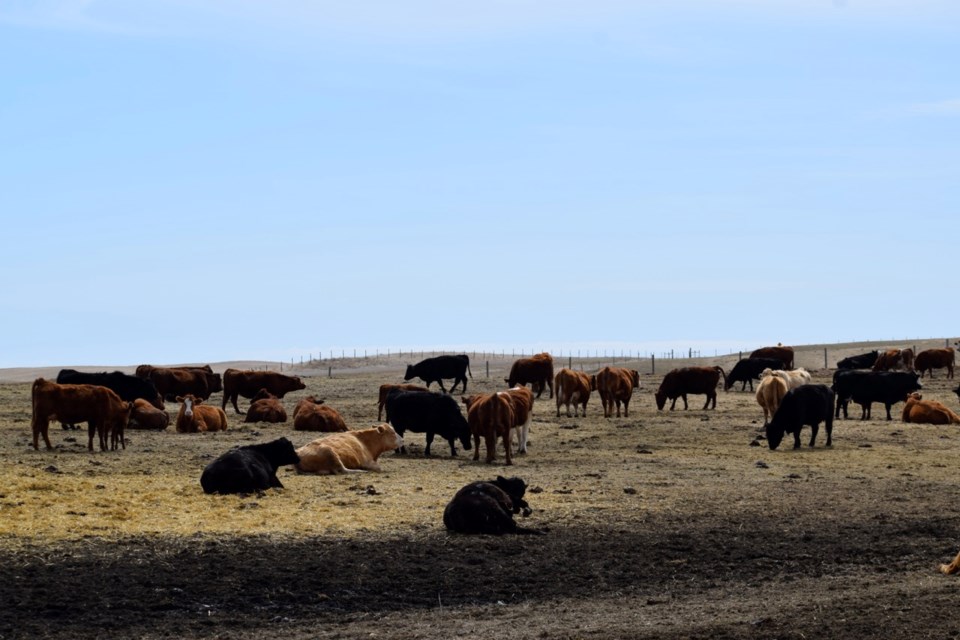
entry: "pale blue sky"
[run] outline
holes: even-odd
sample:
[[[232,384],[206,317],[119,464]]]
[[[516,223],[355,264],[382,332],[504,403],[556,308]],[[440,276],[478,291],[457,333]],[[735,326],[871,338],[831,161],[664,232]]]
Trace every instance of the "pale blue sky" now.
[[[749,348],[777,340],[786,344],[955,335],[957,319],[955,243],[960,229],[960,3],[929,0],[762,0],[415,2],[260,2],[235,0],[41,1],[0,2],[0,209],[3,213],[0,366],[280,359],[345,347],[573,348],[599,344]]]

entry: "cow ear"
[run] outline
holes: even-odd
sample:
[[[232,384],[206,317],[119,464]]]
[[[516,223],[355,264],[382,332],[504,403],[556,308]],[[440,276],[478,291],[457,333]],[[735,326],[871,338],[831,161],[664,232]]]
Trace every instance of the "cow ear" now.
[[[176,402],[183,402],[184,398],[181,396],[176,396],[175,399]]]

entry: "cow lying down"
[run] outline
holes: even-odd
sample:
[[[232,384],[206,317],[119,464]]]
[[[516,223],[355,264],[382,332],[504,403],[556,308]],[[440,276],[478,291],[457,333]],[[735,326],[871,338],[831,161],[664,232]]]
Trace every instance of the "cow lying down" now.
[[[207,466],[202,473],[200,482],[204,492],[209,494],[254,493],[272,487],[283,488],[282,484],[275,474],[280,466],[299,463],[299,458],[292,443],[285,437],[267,443],[243,446],[233,449],[222,455]]]
[[[487,482],[473,482],[460,489],[444,510],[443,518],[444,524],[449,531],[466,534],[482,534],[501,535],[506,533],[542,535],[542,531],[518,526],[513,519],[513,515],[522,511],[524,517],[533,512],[523,498],[526,488],[525,482],[519,478],[505,478],[498,476],[495,480]]]
[[[372,428],[331,434],[308,443],[297,450],[300,460],[296,465],[297,471],[321,474],[334,474],[351,472],[380,471],[380,466],[377,460],[384,451],[397,449],[403,445],[403,438],[389,425],[383,424]]]

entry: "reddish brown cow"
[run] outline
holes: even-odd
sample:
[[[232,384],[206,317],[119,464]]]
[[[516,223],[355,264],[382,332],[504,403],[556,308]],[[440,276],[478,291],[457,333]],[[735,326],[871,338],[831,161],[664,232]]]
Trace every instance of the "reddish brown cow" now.
[[[151,429],[162,430],[166,429],[169,424],[170,418],[167,412],[156,408],[145,400],[139,398],[134,401],[134,405],[128,425],[129,428]]]
[[[545,352],[526,358],[522,358],[515,361],[512,366],[508,377],[504,380],[510,388],[520,385],[531,384],[538,399],[541,395],[545,385],[549,387],[550,393],[548,397],[552,398],[554,393],[553,383],[554,379],[553,357],[549,353]]]
[[[500,393],[485,394],[468,405],[468,423],[475,445],[474,460],[479,460],[480,438],[484,438],[486,445],[486,463],[492,463],[496,457],[496,438],[502,438],[505,452],[505,465],[512,465],[510,435],[515,419],[511,401],[506,392]]]
[[[282,404],[277,397],[272,394],[265,389],[261,389],[252,399],[251,403],[244,420],[245,423],[261,422],[276,423],[282,423],[287,421],[287,414]]]
[[[507,396],[510,401],[513,412],[513,433],[516,438],[518,447],[518,453],[522,455],[526,453],[530,424],[532,420],[532,413],[534,401],[533,392],[523,386],[517,386],[509,390],[499,393]]]
[[[562,368],[555,377],[557,414],[559,418],[561,405],[566,405],[566,416],[571,418],[569,405],[573,404],[575,415],[579,416],[579,409],[582,404],[584,416],[586,415],[586,407],[592,391],[596,390],[596,376],[589,376],[583,372],[579,372],[566,368]]]
[[[313,403],[298,405],[299,409],[294,416],[294,429],[298,431],[343,432],[349,431],[342,416],[336,409],[326,405]]]
[[[150,367],[147,378],[153,382],[161,396],[168,400],[174,400],[176,396],[191,395],[200,399],[207,399],[215,392],[222,390],[222,381],[220,375],[209,372],[202,368],[174,368]],[[140,365],[145,367],[150,365]],[[138,367],[138,372],[142,368]]]
[[[634,388],[639,388],[639,371],[613,367],[605,367],[596,376],[596,387],[603,405],[604,417],[608,418],[612,416],[614,405],[616,405],[617,417],[620,417],[620,408],[622,402],[625,417],[629,416],[628,408]]]
[[[919,352],[916,356],[914,364],[916,370],[920,372],[920,377],[923,378],[925,371],[929,371],[932,379],[933,377],[933,369],[943,368],[947,368],[947,378],[954,378],[955,350],[951,347],[941,348],[930,349]]]
[[[92,451],[94,431],[99,435],[100,450],[107,450],[107,434],[116,430],[121,434],[129,418],[134,404],[120,400],[118,395],[106,387],[82,384],[59,384],[39,378],[32,385],[32,417],[33,447],[38,450],[39,437],[42,436],[48,450],[52,448],[48,433],[50,419],[58,420],[63,423],[76,424],[88,421],[88,450]]]
[[[429,392],[429,390],[424,386],[412,384],[384,384],[379,387],[378,412],[378,421],[382,420],[382,415],[387,396],[391,391],[395,390],[416,391]]]
[[[318,400],[312,395],[306,397],[299,400],[294,409],[292,415],[295,420],[299,412],[301,411],[309,405],[319,405],[324,404],[325,400]]]
[[[202,400],[189,394],[175,399],[181,404],[175,423],[177,433],[194,433],[210,431],[225,431],[228,425],[225,413],[222,409],[214,406],[202,404]]]
[[[223,373],[223,396],[221,408],[225,409],[228,401],[232,402],[237,414],[241,413],[237,404],[238,397],[253,398],[261,389],[265,389],[278,398],[283,398],[285,394],[293,391],[305,389],[306,385],[297,377],[271,371],[260,371],[228,369]]]
[[[914,369],[914,354],[911,348],[905,349],[890,349],[880,353],[879,354],[873,366],[873,371],[884,371],[905,369],[911,371]]]
[[[765,347],[757,349],[750,354],[749,358],[771,358],[779,360],[783,363],[786,370],[794,369],[794,348],[780,345],[774,347]]]
[[[665,376],[655,396],[658,410],[662,410],[668,398],[672,400],[670,411],[674,410],[677,398],[682,397],[684,404],[684,409],[688,409],[687,400],[687,394],[706,394],[706,402],[703,409],[709,409],[712,400],[713,408],[716,409],[716,388],[721,376],[725,377],[723,369],[718,366],[712,367],[691,367],[674,369]]]
[[[960,424],[960,416],[938,401],[930,400],[923,400],[921,393],[915,392],[907,396],[906,403],[902,413],[902,421],[909,423],[944,424]]]

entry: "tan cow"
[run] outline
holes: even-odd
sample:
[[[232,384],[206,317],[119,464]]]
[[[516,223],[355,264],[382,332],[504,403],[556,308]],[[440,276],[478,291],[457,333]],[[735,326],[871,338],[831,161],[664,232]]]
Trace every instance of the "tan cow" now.
[[[331,434],[308,443],[296,451],[301,461],[295,465],[298,471],[321,474],[331,474],[382,470],[377,460],[383,452],[400,448],[403,444],[403,440],[390,425],[384,424],[372,428]]]
[[[760,376],[766,375],[769,370],[773,375],[781,377],[786,383],[789,390],[805,384],[810,384],[812,379],[810,374],[804,368],[799,368],[790,371],[765,369]]]
[[[382,420],[382,415],[387,396],[392,390],[416,391],[429,392],[429,389],[423,386],[414,384],[384,384],[379,387],[378,408],[378,421]]]
[[[923,400],[921,393],[915,392],[907,396],[906,403],[902,413],[902,421],[908,423],[945,424],[960,424],[960,416],[943,404],[934,400]]]
[[[639,388],[639,371],[615,367],[606,367],[596,374],[596,388],[601,398],[605,419],[613,415],[614,403],[616,407],[617,417],[620,417],[620,407],[623,403],[624,417],[629,417],[629,403],[632,397],[633,389]]]
[[[107,450],[107,435],[116,431],[121,434],[129,419],[134,404],[122,401],[118,395],[108,388],[96,385],[78,384],[58,384],[38,377],[33,383],[31,392],[32,406],[32,432],[34,449],[38,449],[39,439],[42,435],[47,449],[53,449],[48,435],[50,419],[54,419],[66,424],[76,424],[88,421],[88,450],[92,451],[94,431],[98,435],[101,450]]]
[[[571,418],[570,409],[572,403],[574,407],[574,415],[579,416],[580,404],[583,408],[583,415],[586,416],[586,408],[592,391],[597,390],[596,376],[589,376],[582,372],[578,372],[564,367],[557,374],[555,380],[555,388],[557,412],[559,418],[561,405],[566,405],[566,416]]]
[[[761,380],[756,393],[757,402],[764,411],[764,425],[767,424],[776,412],[784,396],[789,391],[787,382],[783,377],[774,375],[772,370],[766,369],[761,374]]]
[[[479,460],[479,444],[482,437],[486,442],[486,463],[492,463],[496,457],[496,442],[498,438],[502,438],[505,454],[505,465],[511,465],[512,461],[510,440],[515,421],[515,416],[512,402],[507,391],[482,395],[478,398],[473,398],[473,402],[468,404],[468,425],[474,441],[474,461]]]
[[[190,394],[176,397],[176,401],[181,403],[175,423],[177,433],[192,433],[212,431],[225,431],[227,427],[227,419],[224,411],[220,408],[202,403],[203,401]]]

